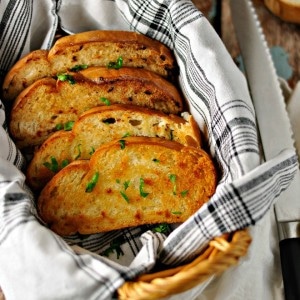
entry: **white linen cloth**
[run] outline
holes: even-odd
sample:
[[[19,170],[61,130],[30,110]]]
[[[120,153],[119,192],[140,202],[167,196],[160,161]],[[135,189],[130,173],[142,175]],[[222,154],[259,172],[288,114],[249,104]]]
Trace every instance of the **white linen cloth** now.
[[[183,224],[173,230],[168,236],[152,232],[149,226],[87,236],[77,235],[64,238],[59,237],[42,225],[36,213],[34,199],[25,185],[22,170],[24,163],[22,156],[9,137],[3,104],[0,111],[1,135],[0,166],[0,284],[7,299],[112,299],[118,287],[128,280],[151,269],[157,260],[172,266],[194,257],[204,248],[212,237],[250,226],[253,237],[253,242],[248,255],[238,267],[231,268],[220,277],[207,282],[181,295],[172,297],[178,299],[246,299],[281,299],[282,289],[273,224],[272,205],[279,194],[288,187],[297,167],[297,158],[294,151],[285,151],[271,161],[261,164],[254,112],[244,76],[235,65],[218,36],[203,15],[187,0],[176,1],[108,0],[98,1],[94,0],[28,1],[6,0],[0,2],[0,14],[2,30],[0,34],[0,73],[3,77],[12,64],[29,51],[40,48],[48,49],[52,45],[58,24],[68,33],[99,29],[120,29],[137,31],[163,42],[173,50],[180,69],[179,85],[200,128],[211,152],[222,174],[216,193],[199,211]],[[117,258],[115,254],[108,257],[101,255],[115,239],[119,241],[124,254]]]

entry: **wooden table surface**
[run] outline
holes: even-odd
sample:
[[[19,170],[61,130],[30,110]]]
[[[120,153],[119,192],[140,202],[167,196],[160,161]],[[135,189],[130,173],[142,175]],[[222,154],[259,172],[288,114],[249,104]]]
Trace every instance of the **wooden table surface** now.
[[[296,86],[295,85],[300,79],[300,25],[298,25],[286,22],[273,15],[266,7],[263,0],[252,0],[260,22],[274,61],[278,76],[285,78],[292,89]],[[240,60],[240,53],[233,26],[231,19],[231,15],[229,3],[230,0],[193,0],[194,4],[210,19],[213,25],[217,24],[216,28],[219,34],[232,57],[238,64]],[[217,11],[217,15],[211,12],[213,11]]]

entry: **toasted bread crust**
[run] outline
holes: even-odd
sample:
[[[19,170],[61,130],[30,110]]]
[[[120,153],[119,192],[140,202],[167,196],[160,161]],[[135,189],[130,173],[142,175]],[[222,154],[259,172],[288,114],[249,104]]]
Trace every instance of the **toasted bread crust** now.
[[[216,171],[213,163],[207,153],[200,149],[184,146],[176,142],[158,138],[128,137],[122,147],[119,140],[104,144],[93,155],[89,161],[82,160],[73,162],[55,175],[42,191],[38,199],[38,210],[41,217],[50,227],[54,231],[62,235],[67,235],[77,232],[85,234],[108,231],[126,227],[165,222],[169,223],[182,222],[201,207],[214,193],[216,186]],[[88,192],[86,188],[96,173],[98,176],[93,189]]]
[[[107,99],[112,104],[131,104],[158,110],[168,113],[177,114],[182,110],[183,102],[181,96],[174,86],[166,80],[157,75],[145,70],[139,70],[136,72],[130,68],[122,68],[118,70],[109,70],[106,68],[97,68],[97,70],[79,73],[70,73],[75,81],[73,85],[66,81],[55,80],[51,78],[47,78],[41,79],[35,82],[21,93],[16,100],[11,111],[10,126],[10,132],[16,143],[20,149],[40,145],[48,136],[54,132],[57,124],[63,124],[70,121],[76,121],[81,114],[91,108],[106,104],[100,99]],[[92,78],[87,77],[91,74]]]
[[[289,22],[300,24],[300,2],[296,0],[264,0],[265,3],[269,10],[277,16],[283,20]]]
[[[48,54],[48,50],[37,50],[27,54],[15,64],[7,74],[4,79],[2,93],[3,99],[6,101],[13,101],[21,91],[34,82],[37,78],[52,77],[51,67],[50,63],[47,58]]]
[[[5,101],[13,101],[19,94],[24,89],[37,80],[46,77],[56,76],[59,73],[68,71],[76,65],[101,66],[107,66],[110,62],[114,62],[121,56],[123,60],[123,66],[128,67],[145,68],[167,78],[175,67],[175,61],[171,52],[168,48],[161,43],[146,36],[135,32],[125,31],[114,31],[96,30],[63,37],[57,41],[50,51],[44,50],[38,50],[34,51],[23,58],[14,65],[8,73],[3,84],[3,97]]]
[[[44,186],[62,166],[65,161],[69,163],[77,159],[89,159],[94,151],[103,144],[116,139],[122,139],[124,135],[138,136],[158,137],[173,140],[185,145],[200,147],[200,132],[191,115],[187,121],[180,117],[173,115],[167,115],[157,111],[130,105],[112,105],[93,108],[82,115],[74,124],[72,131],[60,131],[55,133],[48,138],[35,153],[27,169],[26,176],[28,185],[34,190],[41,190]],[[51,158],[56,160],[59,167],[56,171],[51,170],[45,166],[45,163],[51,163]]]
[[[111,82],[115,82],[119,80],[136,82],[135,81],[145,82],[143,84],[149,83],[153,84],[157,89],[162,91],[169,95],[173,98],[178,112],[182,110],[182,100],[180,95],[176,86],[160,76],[153,72],[142,69],[128,67],[124,67],[118,70],[105,68],[106,67],[90,67],[77,73],[83,76],[82,81],[90,80],[98,84],[104,83],[102,81]],[[80,80],[80,76],[77,76],[78,80]]]

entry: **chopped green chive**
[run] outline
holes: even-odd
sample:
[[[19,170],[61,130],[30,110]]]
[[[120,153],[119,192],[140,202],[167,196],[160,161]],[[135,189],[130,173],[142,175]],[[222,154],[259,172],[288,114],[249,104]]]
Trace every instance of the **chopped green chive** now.
[[[69,161],[66,159],[61,162],[61,168],[59,168],[59,165],[55,157],[51,156],[50,161],[52,162],[47,162],[43,163],[44,166],[50,170],[55,173],[59,171],[61,169],[65,167],[69,164]]]
[[[180,193],[182,197],[184,197],[188,194],[188,190],[185,190]]]
[[[171,174],[170,173],[169,178],[172,183],[175,183],[176,181],[176,175],[175,174]]]
[[[62,130],[64,127],[64,125],[60,123],[61,124],[57,124],[55,127],[55,130]]]
[[[117,61],[113,62],[109,62],[107,66],[107,68],[116,69],[120,69],[123,65],[123,61],[122,57],[118,57]]]
[[[144,183],[145,185],[144,180],[143,178],[140,178],[140,182],[139,187],[140,196],[142,196],[144,198],[148,196],[150,194],[146,192],[144,190]]]
[[[76,155],[75,160],[79,159],[81,155],[81,144],[78,144],[77,147],[78,154]]]
[[[127,203],[129,203],[129,198],[126,194],[125,192],[128,188],[130,184],[130,180],[126,180],[128,181],[124,181],[123,185],[124,189],[124,191],[120,191],[121,196],[124,198]],[[116,179],[116,183],[121,184],[121,180],[120,179]]]
[[[87,183],[86,188],[85,192],[86,191],[88,193],[92,192],[98,181],[99,177],[99,172],[96,172],[91,179],[91,181]]]
[[[88,65],[84,64],[80,65],[76,65],[70,69],[70,71],[75,72],[77,72],[84,69],[88,68]]]
[[[120,146],[120,147],[122,150],[125,149],[125,140],[121,139],[123,140],[119,140]]]
[[[170,230],[169,225],[165,223],[161,224],[160,224],[152,229],[153,232],[166,233]]]
[[[72,130],[73,126],[75,122],[73,121],[69,121],[64,124],[61,123],[57,124],[56,123],[55,130],[60,130],[65,129],[63,130],[68,131]]]
[[[124,198],[127,203],[129,203],[129,199],[127,195],[124,193],[126,192],[120,191],[121,196]]]
[[[175,215],[181,215],[183,213],[179,211],[172,211],[171,213]]]
[[[152,159],[153,162],[157,163],[161,162],[157,159],[156,158]]]
[[[130,180],[126,181],[123,183],[124,187],[125,192],[129,186],[130,182]]]
[[[124,253],[121,248],[121,245],[125,242],[123,237],[122,236],[114,239],[110,242],[110,246],[104,251],[101,254],[108,257],[110,254],[116,252],[117,258],[118,260],[121,255],[124,255]]]
[[[128,132],[126,133],[121,137],[124,138],[131,136],[132,135]]]
[[[58,74],[57,76],[58,80],[63,81],[67,81],[71,84],[75,84],[76,83],[74,77],[72,75],[68,74]]]
[[[58,172],[59,168],[58,162],[57,161],[55,157],[53,156],[50,157],[50,162],[46,162],[42,164],[51,171],[55,173]]]
[[[104,104],[108,106],[111,105],[110,101],[106,98],[105,97],[101,97],[100,99]]]
[[[73,121],[69,121],[64,124],[64,129],[65,131],[69,131],[72,130],[73,127],[75,122]]]
[[[174,174],[170,174],[169,177],[170,180],[173,184],[173,195],[176,195],[176,175]]]
[[[91,155],[95,152],[95,148],[91,146],[91,152],[90,150],[89,155]]]
[[[64,159],[61,164],[62,169],[63,168],[66,167],[69,163],[70,162],[66,159]]]

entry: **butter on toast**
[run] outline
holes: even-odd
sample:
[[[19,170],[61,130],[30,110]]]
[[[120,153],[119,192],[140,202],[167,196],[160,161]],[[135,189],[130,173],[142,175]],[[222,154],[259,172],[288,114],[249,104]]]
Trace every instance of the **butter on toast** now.
[[[63,37],[58,40],[50,50],[36,50],[28,54],[17,62],[11,69],[6,76],[3,85],[3,100],[10,101],[14,100],[21,91],[37,80],[46,77],[51,77],[55,76],[59,73],[66,72],[75,67],[84,65],[91,66],[108,66],[109,64],[117,62],[119,58],[122,58],[122,66],[147,69],[167,78],[174,71],[175,65],[175,60],[170,49],[158,41],[141,34],[129,31],[120,31],[96,30],[76,34]]]
[[[109,105],[94,108],[81,115],[74,125],[72,131],[59,131],[50,136],[35,153],[27,169],[26,176],[28,185],[34,190],[40,191],[46,183],[65,165],[77,159],[89,159],[95,150],[103,144],[116,139],[121,139],[125,136],[137,136],[158,137],[176,141],[182,144],[200,148],[200,130],[193,117],[189,114],[184,118],[173,115],[168,115],[158,111],[131,105]]]
[[[159,138],[130,137],[120,140],[116,140],[99,147],[89,160],[79,160],[71,163],[55,175],[42,191],[38,199],[38,211],[41,217],[49,226],[52,230],[61,235],[68,235],[77,232],[84,234],[96,233],[145,224],[183,222],[203,205],[215,193],[216,183],[216,171],[212,160],[204,150],[193,147],[184,146],[176,142]]]
[[[39,145],[51,134],[55,132],[58,124],[64,124],[70,121],[76,121],[81,114],[91,108],[98,106],[112,104],[131,104],[158,110],[168,113],[177,114],[183,110],[183,101],[179,92],[174,85],[153,72],[145,70],[132,68],[122,68],[118,70],[110,69],[103,67],[98,67],[80,72],[73,73],[69,73],[65,81],[48,78],[41,79],[37,81],[24,90],[17,98],[11,110],[10,125],[10,132],[16,143],[20,149],[33,147]]]

